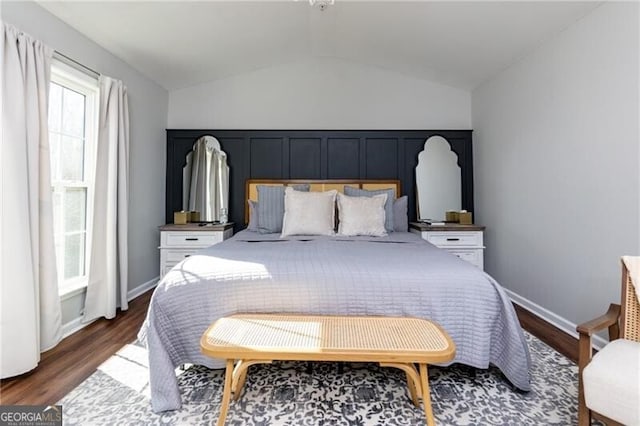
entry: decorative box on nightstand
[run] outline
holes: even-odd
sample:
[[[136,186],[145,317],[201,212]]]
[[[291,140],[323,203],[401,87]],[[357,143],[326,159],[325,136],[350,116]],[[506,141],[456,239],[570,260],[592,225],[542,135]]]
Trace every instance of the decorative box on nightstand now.
[[[159,227],[161,233],[160,244],[160,279],[177,264],[184,259],[190,256],[201,249],[218,243],[230,238],[233,234],[233,223],[225,223],[227,224],[200,226],[197,224],[188,224],[182,225],[168,224]]]
[[[426,240],[438,247],[442,248],[484,270],[484,258],[483,254],[484,250],[483,238],[484,226],[472,225],[463,225],[451,223],[444,225],[437,226],[416,222],[410,223],[410,231],[421,235]]]

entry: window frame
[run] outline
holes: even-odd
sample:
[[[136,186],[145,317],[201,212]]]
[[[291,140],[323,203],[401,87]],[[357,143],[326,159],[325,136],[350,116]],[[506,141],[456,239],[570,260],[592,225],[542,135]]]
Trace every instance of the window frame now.
[[[57,84],[69,90],[82,94],[85,98],[83,176],[83,180],[54,180],[52,168],[51,181],[52,194],[57,190],[63,190],[67,188],[86,188],[84,263],[84,274],[65,280],[63,268],[58,267],[63,261],[57,261],[57,268],[59,296],[63,300],[84,291],[88,284],[88,272],[90,267],[95,181],[97,140],[99,101],[99,87],[97,78],[89,75],[61,61],[54,58],[51,65],[51,84]],[[54,230],[64,228],[64,217],[53,218],[62,223],[54,223]],[[59,133],[61,144],[63,132],[61,128]],[[50,129],[47,134],[53,134]],[[67,235],[63,231],[63,238]]]

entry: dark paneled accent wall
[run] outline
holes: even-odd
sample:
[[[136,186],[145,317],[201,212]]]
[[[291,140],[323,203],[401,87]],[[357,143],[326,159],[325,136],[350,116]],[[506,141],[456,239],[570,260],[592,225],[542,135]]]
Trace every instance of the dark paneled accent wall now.
[[[182,209],[182,171],[187,153],[191,151],[193,143],[201,136],[211,135],[219,139],[222,149],[227,153],[230,170],[230,219],[236,223],[236,230],[244,228],[245,181],[250,178],[285,179],[397,179],[401,181],[403,194],[409,196],[409,220],[416,220],[415,168],[418,161],[418,155],[424,148],[425,141],[431,136],[440,135],[449,142],[453,151],[457,154],[461,172],[462,208],[473,212],[473,175],[472,130],[293,130],[167,130],[166,213],[167,224],[173,221],[173,212]]]

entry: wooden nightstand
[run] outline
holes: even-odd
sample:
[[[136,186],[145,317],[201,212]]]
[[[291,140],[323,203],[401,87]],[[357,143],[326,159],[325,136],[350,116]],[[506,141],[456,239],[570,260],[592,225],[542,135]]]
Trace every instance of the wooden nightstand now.
[[[422,238],[437,246],[446,250],[484,270],[484,249],[483,238],[484,226],[472,225],[463,225],[451,223],[443,226],[433,226],[413,221],[410,225],[410,231],[421,235]]]
[[[233,223],[227,223],[222,225],[216,225],[198,226],[198,224],[191,224],[181,225],[169,224],[158,227],[161,231],[160,248],[160,279],[178,263],[201,249],[218,243],[230,238],[233,234]]]

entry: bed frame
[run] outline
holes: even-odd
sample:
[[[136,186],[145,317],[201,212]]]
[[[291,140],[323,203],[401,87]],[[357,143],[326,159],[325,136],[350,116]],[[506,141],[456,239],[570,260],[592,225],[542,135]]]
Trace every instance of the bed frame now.
[[[246,202],[245,187],[247,179],[359,180],[383,179],[388,180],[400,180],[403,194],[408,196],[408,212],[410,220],[416,220],[415,168],[418,162],[418,157],[429,137],[440,136],[448,141],[452,150],[457,154],[461,173],[461,208],[474,212],[473,188],[472,130],[231,130],[209,129],[168,129],[167,133],[166,194],[165,214],[167,223],[173,222],[173,212],[182,210],[182,176],[186,155],[191,151],[195,141],[205,135],[211,135],[218,139],[223,150],[227,153],[230,170],[229,183],[229,220],[234,222],[236,232],[243,228]]]
[[[310,190],[316,192],[323,191],[336,190],[342,194],[345,186],[368,190],[394,189],[396,198],[402,195],[400,180],[350,180],[346,179],[334,180],[315,180],[295,179],[291,180],[267,179],[250,179],[246,181],[245,195],[245,199],[257,201],[258,199],[257,185],[278,186],[287,186],[299,184],[309,184]],[[246,225],[249,221],[249,212],[248,205],[245,203],[245,210],[244,222]]]

